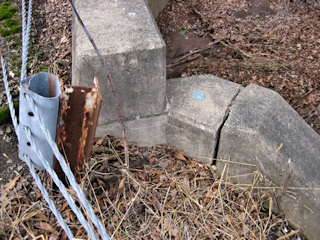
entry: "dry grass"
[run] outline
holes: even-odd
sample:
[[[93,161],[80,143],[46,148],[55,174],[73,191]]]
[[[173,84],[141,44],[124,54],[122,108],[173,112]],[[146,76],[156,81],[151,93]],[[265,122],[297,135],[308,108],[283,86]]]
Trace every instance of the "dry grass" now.
[[[121,141],[117,140],[101,139],[95,147],[95,153],[89,162],[84,167],[84,173],[79,174],[80,184],[95,211],[106,227],[107,231],[113,239],[292,239],[303,238],[299,231],[291,230],[284,216],[272,214],[271,206],[275,193],[274,188],[255,188],[264,179],[259,172],[253,173],[255,183],[244,187],[238,186],[227,181],[224,177],[218,178],[215,166],[205,165],[191,159],[180,151],[168,146],[160,146],[152,148],[141,148],[132,145],[130,151],[131,167],[130,171],[124,171],[122,166],[123,150]],[[1,187],[1,204],[0,239],[66,239],[66,235],[62,230],[30,177],[17,176],[9,184]],[[87,239],[86,233],[70,209],[67,203],[57,191],[52,188],[52,184],[46,173],[39,172],[57,206],[76,238]]]

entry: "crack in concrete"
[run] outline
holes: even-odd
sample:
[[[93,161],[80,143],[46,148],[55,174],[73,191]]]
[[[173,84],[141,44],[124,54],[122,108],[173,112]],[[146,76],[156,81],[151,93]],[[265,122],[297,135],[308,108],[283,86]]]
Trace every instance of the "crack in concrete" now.
[[[236,94],[230,102],[230,104],[228,106],[226,112],[225,110],[225,115],[224,115],[222,123],[219,127],[216,133],[216,143],[214,152],[213,157],[212,165],[216,165],[216,161],[218,154],[220,141],[220,137],[222,129],[226,122],[229,116],[231,109],[233,105],[236,100],[236,99],[243,88],[239,88],[238,92]]]

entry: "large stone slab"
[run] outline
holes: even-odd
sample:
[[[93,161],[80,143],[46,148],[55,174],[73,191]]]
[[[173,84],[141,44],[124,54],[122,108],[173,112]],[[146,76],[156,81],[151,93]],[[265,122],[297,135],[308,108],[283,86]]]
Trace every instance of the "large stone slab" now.
[[[117,1],[115,0],[97,0],[89,1],[75,0],[74,3],[84,23],[91,34],[106,63],[108,69],[118,97],[123,116],[125,121],[129,121],[162,115],[166,106],[166,80],[165,45],[152,16],[144,0]],[[99,78],[103,102],[99,120],[102,126],[108,127],[108,125],[118,121],[118,117],[113,97],[110,91],[99,61],[90,42],[85,35],[77,21],[74,21],[73,32],[73,54],[72,84],[84,86],[92,85],[92,80],[95,75]],[[97,128],[97,134],[99,135],[100,128]]]
[[[320,191],[315,189],[320,187],[320,137],[284,100],[278,93],[256,85],[250,85],[240,91],[232,107],[229,115],[221,131],[218,153],[218,158],[243,163],[255,164],[259,166],[257,159],[258,157],[266,171],[267,178],[277,185],[281,187],[287,162],[291,159],[293,167],[293,175],[289,186],[296,188],[293,190],[288,189],[294,193],[286,194],[282,199],[282,204],[288,218],[296,225],[304,229],[308,239],[319,239],[320,233],[319,223],[320,215]],[[248,165],[234,164],[229,163],[225,171],[225,176],[240,176],[256,170],[256,167],[249,167]],[[248,182],[248,174],[244,178],[236,177],[235,181],[242,182]],[[217,161],[218,170],[221,172],[224,166],[223,162]],[[282,145],[281,150],[277,149]]]
[[[167,133],[167,143],[183,150],[191,156],[196,157],[204,163],[212,163],[215,154],[216,146],[219,136],[220,129],[227,115],[229,105],[242,87],[238,84],[234,83],[209,75],[197,76],[167,80],[167,94],[169,106]],[[200,101],[194,100],[190,95],[196,91],[202,91],[205,95],[204,100]]]

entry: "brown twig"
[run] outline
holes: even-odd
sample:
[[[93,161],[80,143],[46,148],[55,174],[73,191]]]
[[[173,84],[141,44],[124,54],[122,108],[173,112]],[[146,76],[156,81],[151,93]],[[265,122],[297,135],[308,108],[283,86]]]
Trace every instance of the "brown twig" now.
[[[181,61],[188,57],[197,53],[201,52],[210,48],[214,45],[220,42],[222,40],[220,39],[216,40],[215,41],[208,44],[202,48],[198,49],[188,53],[183,56],[182,56],[174,61],[172,64],[167,65],[167,67],[172,67],[177,65],[181,63]],[[192,60],[194,60],[193,58]]]

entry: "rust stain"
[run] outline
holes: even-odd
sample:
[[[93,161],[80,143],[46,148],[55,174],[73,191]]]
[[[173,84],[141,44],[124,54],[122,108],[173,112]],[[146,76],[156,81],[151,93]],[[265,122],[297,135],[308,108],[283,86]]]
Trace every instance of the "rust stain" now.
[[[56,90],[57,86],[57,82],[56,81],[57,77],[53,74],[50,74],[49,72],[48,77],[48,81],[49,89],[48,87],[49,92],[48,93],[48,97],[55,97],[57,93]]]
[[[102,100],[98,80],[95,76],[94,81],[94,87],[70,86],[63,86],[60,102],[60,112],[59,119],[60,123],[58,127],[57,136],[57,144],[61,153],[65,156],[73,173],[75,174],[81,170],[84,162],[90,157],[92,150],[95,133]],[[60,167],[59,163],[55,160],[54,168],[60,179],[66,182],[64,174]]]

